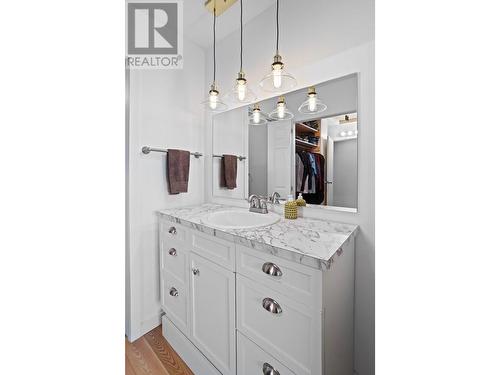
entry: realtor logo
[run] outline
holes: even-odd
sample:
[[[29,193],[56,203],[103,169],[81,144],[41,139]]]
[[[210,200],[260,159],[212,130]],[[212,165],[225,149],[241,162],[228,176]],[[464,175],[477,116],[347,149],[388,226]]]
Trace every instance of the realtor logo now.
[[[128,69],[175,69],[182,68],[182,1],[176,0],[127,0],[126,18],[127,30],[127,41],[126,46],[127,50],[126,65]]]

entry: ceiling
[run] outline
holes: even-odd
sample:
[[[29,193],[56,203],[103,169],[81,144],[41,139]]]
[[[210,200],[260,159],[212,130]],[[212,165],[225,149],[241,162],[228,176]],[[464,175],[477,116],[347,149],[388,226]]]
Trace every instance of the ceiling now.
[[[204,48],[212,47],[212,30],[213,16],[206,9],[204,5],[205,0],[190,0],[184,2],[184,37]],[[234,31],[239,30],[240,10],[240,2],[238,1],[216,19],[216,26],[217,40],[223,39]],[[245,24],[262,13],[268,8],[275,5],[275,0],[247,0],[243,2],[243,23]]]

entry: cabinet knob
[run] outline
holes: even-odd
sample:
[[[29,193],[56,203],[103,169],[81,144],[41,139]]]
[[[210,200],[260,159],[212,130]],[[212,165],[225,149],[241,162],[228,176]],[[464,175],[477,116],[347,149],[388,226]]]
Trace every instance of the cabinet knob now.
[[[177,233],[176,228],[173,226],[169,228],[168,233],[174,235]]]
[[[262,269],[263,272],[271,276],[279,277],[283,274],[280,268],[275,264],[270,262],[267,262],[263,264]]]
[[[176,288],[172,287],[170,290],[169,294],[174,297],[177,297],[178,296],[178,292]]]
[[[262,305],[264,309],[274,314],[278,314],[282,313],[282,309],[280,305],[276,301],[271,298],[264,298],[262,301]]]
[[[170,254],[168,255],[175,256],[177,255],[177,252],[175,248],[171,248],[168,253]]]
[[[194,275],[199,275],[200,272],[198,268],[192,268],[192,271]]]
[[[262,370],[264,375],[280,375],[279,371],[275,370],[270,364],[266,362],[266,363],[263,364],[263,366]]]

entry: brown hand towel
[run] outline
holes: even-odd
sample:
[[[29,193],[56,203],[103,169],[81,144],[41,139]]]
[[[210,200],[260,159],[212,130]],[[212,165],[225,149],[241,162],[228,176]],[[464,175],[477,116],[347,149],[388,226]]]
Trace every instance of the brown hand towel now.
[[[189,151],[173,149],[168,149],[167,156],[167,177],[169,190],[170,194],[177,194],[183,192],[187,192],[188,186],[189,173],[190,159],[190,153]]]
[[[221,159],[221,172],[220,179],[221,187],[225,187],[229,189],[233,189],[236,188],[237,168],[237,157],[234,155],[230,155],[224,154]]]

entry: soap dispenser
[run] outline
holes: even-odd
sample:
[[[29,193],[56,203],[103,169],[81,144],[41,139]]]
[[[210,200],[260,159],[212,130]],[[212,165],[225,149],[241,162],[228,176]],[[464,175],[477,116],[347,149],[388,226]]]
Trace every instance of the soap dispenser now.
[[[297,219],[298,215],[297,204],[295,200],[293,199],[293,195],[288,195],[288,197],[287,201],[284,206],[284,215],[286,219]]]
[[[298,207],[299,206],[306,206],[306,202],[303,197],[302,194],[303,193],[299,193],[299,195],[296,201]]]

